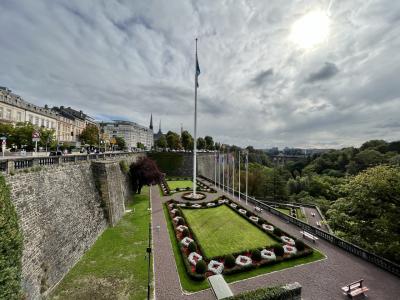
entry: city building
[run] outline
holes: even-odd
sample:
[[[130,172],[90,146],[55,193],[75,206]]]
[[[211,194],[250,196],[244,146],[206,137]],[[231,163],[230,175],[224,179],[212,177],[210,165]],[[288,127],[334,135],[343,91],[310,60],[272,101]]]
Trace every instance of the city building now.
[[[11,90],[5,87],[0,87],[0,122],[7,123],[15,124],[19,122],[30,122],[31,124],[50,129],[54,129],[57,136],[57,121],[57,114],[46,106],[42,107],[35,105],[24,100],[18,95],[14,94]]]
[[[158,132],[154,134],[153,139],[154,139],[154,143],[156,143],[160,138],[160,137],[164,135],[162,132],[161,127],[161,119],[159,123],[159,128]]]
[[[75,110],[70,107],[59,106],[61,107],[53,107],[52,110],[57,113],[58,117],[58,130],[57,139],[59,143],[67,143],[74,146],[78,147],[82,146],[79,137],[82,131],[89,125],[98,126],[98,125],[93,118],[85,114],[81,110],[79,111]]]
[[[151,149],[154,143],[153,140],[153,130],[147,127],[138,124],[133,122],[120,120],[116,120],[111,122],[101,122],[99,123],[101,134],[110,138],[115,137],[120,137],[124,139],[126,144],[126,148],[131,151],[138,148],[138,143],[143,144],[146,149]]]

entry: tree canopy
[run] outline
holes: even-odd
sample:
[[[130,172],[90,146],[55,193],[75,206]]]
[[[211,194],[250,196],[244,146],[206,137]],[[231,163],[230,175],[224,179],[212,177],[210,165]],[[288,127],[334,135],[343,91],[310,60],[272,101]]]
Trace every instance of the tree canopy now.
[[[151,159],[147,157],[140,157],[137,161],[131,164],[130,168],[130,172],[129,172],[134,192],[140,194],[142,189],[143,185],[149,185],[156,184],[160,183],[163,175],[159,170],[156,163]]]
[[[94,125],[88,124],[84,130],[81,133],[79,137],[80,141],[84,144],[88,144],[91,146],[98,145],[99,141],[99,132],[98,127]]]

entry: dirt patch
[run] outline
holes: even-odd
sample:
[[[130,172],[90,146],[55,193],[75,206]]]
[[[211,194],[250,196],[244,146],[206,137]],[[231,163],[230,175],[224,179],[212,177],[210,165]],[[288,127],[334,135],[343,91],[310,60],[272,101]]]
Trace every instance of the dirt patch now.
[[[82,279],[74,281],[73,287],[69,288],[65,288],[60,294],[50,299],[72,299],[79,300],[96,299],[101,300],[116,299],[120,300],[129,299],[129,296],[135,292],[131,290],[128,280],[122,280],[118,278],[110,277],[106,278],[86,277]]]

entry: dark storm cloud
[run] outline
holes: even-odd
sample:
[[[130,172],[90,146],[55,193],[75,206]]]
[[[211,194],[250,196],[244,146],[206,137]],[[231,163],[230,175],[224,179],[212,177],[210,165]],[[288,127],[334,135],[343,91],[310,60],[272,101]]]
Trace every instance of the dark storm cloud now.
[[[313,73],[311,73],[307,79],[307,82],[311,83],[317,81],[326,80],[331,78],[336,75],[339,71],[339,70],[335,64],[334,63],[326,62],[322,68],[321,68],[317,71]]]

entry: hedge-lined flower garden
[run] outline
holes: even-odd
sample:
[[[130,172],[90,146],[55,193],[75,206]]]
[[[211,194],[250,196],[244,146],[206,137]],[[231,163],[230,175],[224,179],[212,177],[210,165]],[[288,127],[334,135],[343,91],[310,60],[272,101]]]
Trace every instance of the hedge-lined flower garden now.
[[[243,207],[223,196],[213,201],[194,204],[189,202],[185,203],[179,203],[173,200],[167,202],[168,211],[174,228],[176,241],[179,245],[180,250],[188,275],[195,280],[203,280],[208,276],[216,274],[223,274],[225,275],[242,272],[252,269],[279,263],[283,261],[290,260],[310,255],[313,253],[313,249],[304,244],[303,242],[292,237],[287,233],[272,225],[263,219],[257,216]],[[240,218],[244,218],[251,224],[255,226],[276,243],[252,249],[244,249],[236,253],[232,253],[221,256],[208,257],[190,225],[187,221],[183,210],[194,209],[208,209],[210,210],[223,205],[234,211]]]
[[[173,189],[168,185],[168,181],[164,177],[161,181],[160,185],[163,196],[166,196],[171,195],[178,192],[188,191],[192,191],[192,187],[191,185],[187,187],[183,188],[184,187],[177,187]],[[197,181],[197,191],[201,192],[216,193],[215,189],[200,181]],[[192,179],[188,178],[187,180],[182,180],[182,182]]]

